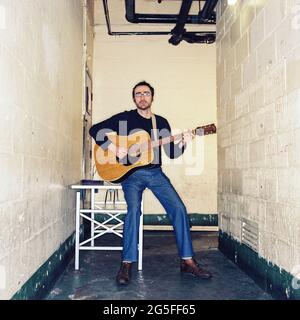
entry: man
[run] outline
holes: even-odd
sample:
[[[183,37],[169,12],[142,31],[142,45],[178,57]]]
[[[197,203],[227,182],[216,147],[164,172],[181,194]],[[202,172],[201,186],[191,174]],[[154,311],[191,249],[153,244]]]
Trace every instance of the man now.
[[[116,279],[118,284],[127,285],[130,280],[132,263],[137,261],[138,255],[137,249],[139,225],[140,221],[142,194],[146,188],[150,189],[164,207],[173,226],[176,238],[177,245],[181,261],[180,267],[182,272],[198,278],[208,279],[212,276],[210,272],[200,267],[193,257],[194,253],[191,240],[190,229],[187,212],[185,206],[166,175],[162,172],[161,165],[161,146],[154,149],[154,159],[151,164],[138,168],[132,173],[121,183],[127,205],[127,212],[124,223],[122,263]],[[155,136],[153,133],[153,115],[151,108],[154,96],[154,89],[149,83],[142,81],[135,85],[132,92],[133,100],[136,106],[136,109],[117,114],[108,119],[93,126],[90,130],[90,134],[94,138],[96,143],[104,149],[108,148],[112,152],[120,159],[124,159],[127,155],[128,150],[124,147],[116,147],[108,138],[105,134],[113,131],[119,134],[127,135],[135,129],[147,131],[153,140]],[[182,135],[182,139],[177,143],[171,142],[163,146],[166,153],[170,158],[175,158],[181,155],[184,151],[186,145],[193,137],[192,133],[189,131]],[[156,127],[159,133],[157,138],[163,138],[170,135],[171,129],[168,122],[165,118],[155,115],[156,123]]]

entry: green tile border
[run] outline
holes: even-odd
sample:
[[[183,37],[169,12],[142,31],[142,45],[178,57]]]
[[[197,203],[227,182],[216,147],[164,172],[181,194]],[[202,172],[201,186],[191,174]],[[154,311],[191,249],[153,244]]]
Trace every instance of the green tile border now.
[[[293,275],[281,268],[260,256],[254,251],[247,246],[241,243],[225,232],[219,229],[219,250],[237,265],[252,278],[267,292],[277,299],[283,299],[300,300],[300,288],[298,289],[293,288],[293,280],[295,281]],[[298,288],[300,286],[299,281],[296,283]]]
[[[43,299],[47,295],[49,290],[64,270],[67,265],[74,255],[75,239],[75,233],[73,233],[51,256],[30,278],[13,296],[11,299],[14,300],[38,300]],[[81,230],[81,238],[83,235],[82,228]]]
[[[74,255],[75,237],[75,233],[73,233],[51,256],[30,278],[13,296],[11,300],[37,300],[42,299],[47,295],[49,290],[53,285]],[[189,214],[190,226],[218,226],[218,214],[197,214]],[[166,214],[146,214],[144,217],[144,225],[171,225],[170,221]],[[107,220],[107,215],[98,214],[96,219],[100,222]],[[84,224],[84,233],[89,231],[88,225]],[[118,216],[122,219],[124,219],[125,214]],[[81,238],[83,235],[83,226],[81,232]]]
[[[191,226],[218,226],[218,214],[210,214],[194,213],[190,213],[189,215],[188,213],[189,221]],[[144,217],[144,225],[148,225],[161,226],[171,225],[171,223],[167,215],[165,214],[145,214]],[[96,220],[100,222],[104,222],[110,216],[103,214],[97,214]],[[121,220],[124,220],[125,214],[122,214],[118,216]],[[112,221],[112,224],[117,222]]]

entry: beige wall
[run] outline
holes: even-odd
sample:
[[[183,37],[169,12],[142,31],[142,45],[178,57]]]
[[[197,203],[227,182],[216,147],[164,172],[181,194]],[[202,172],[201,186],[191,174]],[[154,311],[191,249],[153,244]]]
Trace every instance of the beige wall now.
[[[151,83],[155,89],[155,99],[153,105],[154,112],[167,118],[173,130],[180,131],[216,121],[216,106],[215,45],[188,44],[184,42],[175,47],[169,44],[167,36],[108,36],[105,26],[98,25],[95,29],[94,74],[95,78],[94,87],[94,104],[93,123],[98,122],[116,113],[135,108],[131,95],[132,87],[141,80],[145,80]],[[216,143],[216,135],[200,138],[186,149],[186,156],[193,150],[194,158],[201,140],[204,144],[204,149],[194,162],[204,161],[204,170],[198,169],[196,175],[189,176],[185,173],[187,168],[195,168],[195,164],[191,165],[170,163],[163,166],[164,171],[168,174],[185,203],[190,213],[216,213],[217,176]],[[161,213],[165,211],[148,191],[146,194],[145,213]]]
[[[259,234],[258,254],[290,273],[295,267],[300,265],[300,212],[299,208],[300,148],[299,141],[300,115],[299,111],[300,95],[300,25],[299,6],[296,1],[284,0],[258,0],[238,1],[235,6],[227,6],[224,0],[218,3],[217,42],[217,76],[218,98],[218,165],[219,169],[218,206],[222,230],[241,242],[241,219],[245,218],[258,224]]]
[[[87,55],[86,59],[87,67],[91,75],[93,74],[93,62],[94,42],[94,0],[87,0],[87,8],[86,29],[86,47]]]
[[[68,189],[68,185],[80,179],[81,171],[81,138],[82,133],[81,110],[82,76],[82,4],[80,0],[54,0],[50,2],[45,0],[8,0],[0,3],[1,16],[0,31],[0,85],[1,89],[0,104],[0,225],[0,299],[9,299],[24,283],[51,255],[74,230],[74,194]]]

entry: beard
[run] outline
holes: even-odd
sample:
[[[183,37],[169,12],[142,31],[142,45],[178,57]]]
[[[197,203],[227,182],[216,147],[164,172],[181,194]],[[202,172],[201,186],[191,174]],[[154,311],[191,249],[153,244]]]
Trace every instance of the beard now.
[[[137,108],[141,110],[146,110],[150,108],[152,103],[150,101],[150,103],[146,101],[140,101],[139,103],[135,103]]]

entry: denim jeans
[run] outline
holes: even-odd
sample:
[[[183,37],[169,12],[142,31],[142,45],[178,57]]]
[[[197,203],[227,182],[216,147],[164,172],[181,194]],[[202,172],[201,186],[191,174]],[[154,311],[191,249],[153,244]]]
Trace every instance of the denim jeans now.
[[[121,183],[127,205],[127,209],[128,211],[125,217],[123,233],[123,252],[122,257],[123,261],[137,261],[138,255],[138,237],[141,209],[142,192],[147,188],[150,189],[163,206],[173,226],[179,255],[182,258],[194,256],[190,233],[190,228],[187,213],[185,206],[166,175],[162,171],[160,167],[159,168],[149,169],[140,169],[136,171]]]

